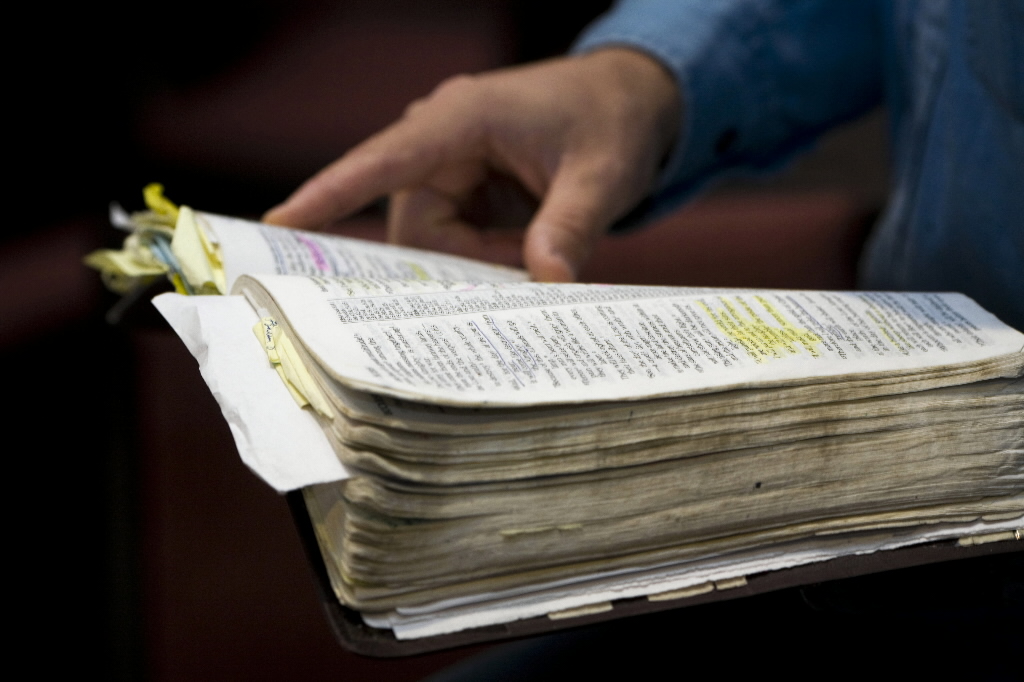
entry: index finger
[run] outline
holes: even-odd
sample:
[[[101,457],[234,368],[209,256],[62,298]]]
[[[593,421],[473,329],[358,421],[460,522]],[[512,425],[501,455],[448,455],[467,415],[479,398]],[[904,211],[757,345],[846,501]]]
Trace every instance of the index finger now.
[[[451,143],[460,139],[449,126],[432,126],[422,118],[405,118],[363,142],[305,182],[283,203],[269,210],[262,218],[266,222],[306,229],[317,229],[354,212],[378,198],[403,188],[418,184],[428,177],[445,156],[452,154]]]

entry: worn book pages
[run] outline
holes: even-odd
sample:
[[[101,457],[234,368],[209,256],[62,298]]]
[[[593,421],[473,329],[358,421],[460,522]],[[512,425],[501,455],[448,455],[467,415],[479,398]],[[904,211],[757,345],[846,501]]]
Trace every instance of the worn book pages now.
[[[422,605],[377,612],[363,612],[363,620],[373,627],[391,629],[398,640],[412,640],[539,617],[554,617],[574,610],[643,596],[652,601],[669,601],[684,607],[690,597],[746,584],[747,577],[830,560],[836,557],[895,550],[913,545],[957,538],[987,537],[999,532],[1012,539],[1024,521],[1022,517],[1004,520],[969,520],[965,520],[898,526],[878,530],[818,535],[802,540],[769,544],[756,549],[716,555],[705,554],[694,560],[651,565],[648,569],[613,570],[592,574],[588,579],[538,581],[526,587],[479,593],[471,597],[444,599]]]
[[[755,572],[934,540],[978,535],[1015,537],[1024,516],[1024,338],[962,295],[937,293],[823,292],[537,284],[525,281],[525,273],[450,257],[275,228],[183,210],[175,229],[183,275],[197,291],[232,289],[246,297],[167,297],[158,303],[199,361],[247,463],[279,491],[301,487],[336,597],[373,624],[410,639],[570,610],[599,608],[608,599],[694,591],[709,581],[724,588]]]
[[[528,587],[539,582],[589,580],[598,573],[718,557],[832,535],[997,518],[1020,519],[1024,486],[1024,337],[957,294],[715,290],[519,283],[475,284],[266,277],[241,277],[235,288],[296,344],[295,361],[310,372],[312,389],[325,395],[319,419],[340,459],[358,475],[339,487],[313,487],[306,492],[336,593],[343,602],[369,613]],[[356,396],[375,393],[376,411]]]
[[[445,254],[343,237],[338,235],[300,231],[213,214],[196,212],[193,224],[178,225],[182,233],[197,229],[221,256],[226,290],[219,293],[228,293],[241,275],[263,274],[296,275],[382,280],[487,282],[526,281],[527,275],[524,271]]]
[[[969,374],[972,380],[1017,375],[1024,355],[1024,335],[1006,326],[963,295],[861,292],[764,291],[709,293],[651,287],[540,284],[366,283],[340,279],[248,276],[239,279],[236,290],[292,331],[328,375],[348,386],[417,401],[467,407],[529,406],[635,400],[752,387],[834,383],[837,379],[874,378],[897,384],[905,377],[926,375],[953,385]]]
[[[335,276],[358,278],[507,282],[528,279],[524,271],[449,255],[364,241],[331,234],[298,231],[194,210],[187,206],[177,206],[164,197],[162,185],[150,184],[143,192],[149,210],[129,214],[116,204],[111,205],[111,224],[129,233],[121,250],[101,249],[86,256],[85,263],[99,270],[109,288],[123,294],[135,293],[164,274],[181,294],[227,294],[239,276],[246,274],[277,274]]]
[[[450,435],[426,434],[402,429],[354,426],[340,416],[325,426],[340,458],[355,468],[408,480],[439,485],[512,480],[644,464],[749,447],[780,447],[786,444],[811,439],[918,428],[940,430],[969,417],[977,423],[1011,418],[1024,410],[1019,381],[993,380],[976,384],[859,400],[848,400],[774,409],[768,404],[760,411],[751,406],[737,414],[714,412],[723,402],[698,395],[670,400],[678,415],[674,423],[669,415],[649,420],[638,419],[636,429],[628,419],[603,425],[572,428],[570,415],[564,428],[476,437],[469,426]],[[715,398],[726,398],[736,392],[715,394]]]

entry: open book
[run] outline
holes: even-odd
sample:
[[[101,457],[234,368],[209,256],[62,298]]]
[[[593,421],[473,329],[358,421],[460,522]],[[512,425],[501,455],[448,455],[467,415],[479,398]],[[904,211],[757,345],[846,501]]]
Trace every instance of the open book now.
[[[941,540],[1017,542],[1024,517],[1024,337],[960,294],[738,290],[532,283],[519,271],[438,254],[288,230],[181,209],[172,240],[179,242],[171,271],[193,292],[232,292],[235,296],[161,296],[155,303],[192,350],[229,423],[243,459],[278,491],[301,490],[335,598],[371,626],[408,641],[528,619],[564,619],[613,610],[618,600],[673,601],[741,585],[754,575]]]

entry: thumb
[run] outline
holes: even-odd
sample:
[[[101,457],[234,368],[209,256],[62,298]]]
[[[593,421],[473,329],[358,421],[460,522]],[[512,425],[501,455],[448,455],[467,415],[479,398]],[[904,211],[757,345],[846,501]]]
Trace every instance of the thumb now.
[[[535,281],[570,282],[577,280],[579,271],[590,255],[594,247],[621,210],[616,196],[622,192],[609,173],[580,168],[563,168],[556,174],[540,207],[527,229],[523,245],[523,262]]]

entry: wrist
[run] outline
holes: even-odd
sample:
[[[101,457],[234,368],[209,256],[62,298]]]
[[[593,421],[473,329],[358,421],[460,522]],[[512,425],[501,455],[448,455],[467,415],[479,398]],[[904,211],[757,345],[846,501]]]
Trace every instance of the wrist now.
[[[678,137],[683,110],[681,90],[672,72],[655,57],[639,49],[615,46],[595,50],[577,57],[599,76],[597,82],[612,86],[611,90],[604,90],[609,96],[615,91],[623,96],[624,105],[634,110],[630,113],[642,125],[647,125],[653,134],[652,142],[656,147],[659,164],[669,155]]]

